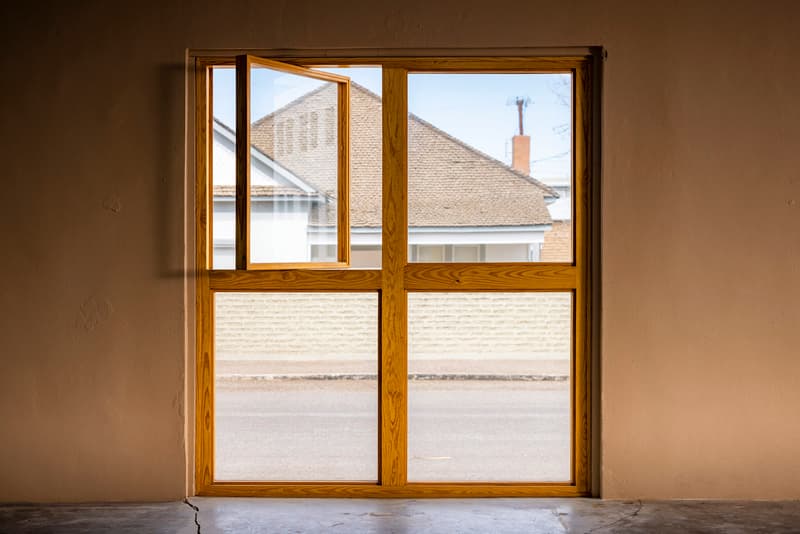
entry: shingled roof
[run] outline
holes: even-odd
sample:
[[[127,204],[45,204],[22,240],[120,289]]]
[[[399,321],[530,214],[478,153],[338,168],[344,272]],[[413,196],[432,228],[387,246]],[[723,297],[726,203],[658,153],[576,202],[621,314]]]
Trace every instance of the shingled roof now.
[[[527,226],[550,224],[551,219],[543,197],[559,197],[553,189],[489,156],[416,116],[409,113],[409,227]],[[322,162],[335,162],[336,143],[334,139],[336,86],[328,83],[251,124],[251,141],[256,148],[325,194],[335,195],[336,167]],[[380,96],[355,83],[351,83],[351,226],[356,227],[379,227],[381,223],[382,144]],[[312,225],[333,224],[334,210],[324,210],[324,214],[312,213]],[[291,128],[291,149],[285,140],[276,151],[275,135],[285,134]]]

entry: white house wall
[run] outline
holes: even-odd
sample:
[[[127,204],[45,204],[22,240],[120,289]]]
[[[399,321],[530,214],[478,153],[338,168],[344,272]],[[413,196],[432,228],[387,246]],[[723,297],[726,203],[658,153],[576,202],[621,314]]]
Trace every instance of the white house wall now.
[[[292,245],[280,256],[272,256],[274,261],[296,261],[300,258],[307,259],[310,245],[325,244],[335,244],[336,234],[333,230],[317,229],[307,230],[308,213],[304,210],[310,205],[304,202],[293,203],[290,211],[275,213],[272,202],[257,202],[251,216],[251,230],[254,242],[256,258],[265,254],[276,254],[280,243]],[[535,247],[544,242],[544,230],[521,231],[480,228],[472,229],[448,228],[439,230],[421,229],[411,229],[409,236],[409,245],[486,245],[486,261],[521,261],[529,258],[528,250],[531,245]],[[215,249],[215,268],[233,268],[233,254],[235,227],[234,201],[215,201],[213,230]],[[351,229],[351,245],[358,247],[379,247],[381,243],[381,229],[356,229]],[[301,256],[300,249],[306,250]]]
[[[288,262],[307,261],[309,257],[308,223],[310,203],[306,202],[289,202],[285,203],[263,202],[253,202],[251,216],[251,261]],[[235,267],[234,257],[235,219],[235,204],[232,200],[214,202],[213,238],[214,242],[214,256],[213,267],[219,269],[231,269]]]
[[[292,204],[253,203],[250,224],[251,246],[251,257],[253,262],[290,262],[305,261],[309,260],[308,227],[308,204],[290,203]]]
[[[518,261],[524,260],[529,258],[529,246],[526,244],[499,244],[495,245],[487,245],[485,248],[485,262],[491,262]]]
[[[215,131],[213,146],[213,159],[212,164],[214,185],[235,185],[235,147],[228,138],[222,135],[219,131]],[[251,182],[253,185],[266,186],[285,185],[287,181],[283,181],[273,178],[271,170],[255,162],[251,166]]]
[[[235,253],[234,249],[235,237],[235,203],[232,201],[214,201],[213,222],[212,226],[213,232],[213,246],[214,244],[213,268],[218,269],[231,269],[235,268]]]
[[[571,220],[572,216],[572,202],[571,187],[568,183],[567,185],[550,185],[559,193],[559,198],[547,206],[552,219],[555,221]]]
[[[408,239],[410,245],[435,245],[450,244],[454,245],[463,244],[467,245],[482,244],[524,244],[542,243],[544,238],[544,228],[549,229],[549,225],[541,229],[529,230],[497,229],[499,228],[480,227],[465,229],[458,228],[434,229],[412,229]]]

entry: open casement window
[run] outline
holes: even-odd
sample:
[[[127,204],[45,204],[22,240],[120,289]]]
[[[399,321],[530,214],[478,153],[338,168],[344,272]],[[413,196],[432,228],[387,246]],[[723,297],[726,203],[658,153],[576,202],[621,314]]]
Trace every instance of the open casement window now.
[[[309,268],[348,267],[350,254],[349,203],[349,132],[350,80],[346,77],[255,56],[236,56],[236,203],[235,264],[237,270],[258,270],[300,267]],[[329,126],[323,142],[330,146],[330,151],[308,150],[319,145],[318,132],[319,112],[294,109],[288,114],[279,112],[287,103],[286,94],[307,96],[317,106],[323,105],[327,118],[336,122]],[[255,155],[270,161],[269,173],[256,183],[252,160]],[[315,255],[312,251],[333,250],[333,257]],[[268,198],[268,202],[253,203],[253,197]],[[313,245],[302,245],[307,239]],[[299,174],[297,168],[307,171]]]
[[[195,487],[199,496],[420,497],[586,496],[590,494],[590,358],[597,233],[592,221],[597,198],[595,113],[599,50],[563,57],[290,57],[277,61],[248,56],[196,57],[197,217],[197,323]],[[561,152],[563,174],[547,176],[536,165]],[[500,140],[498,151],[483,150],[469,132],[489,132]],[[539,129],[556,139],[543,156],[528,152],[531,146],[547,148],[533,121],[551,120]],[[538,109],[522,132],[526,91],[531,90]],[[440,110],[450,113],[454,128],[436,118]],[[503,157],[503,143],[513,144],[514,158]],[[510,122],[491,122],[510,113]]]

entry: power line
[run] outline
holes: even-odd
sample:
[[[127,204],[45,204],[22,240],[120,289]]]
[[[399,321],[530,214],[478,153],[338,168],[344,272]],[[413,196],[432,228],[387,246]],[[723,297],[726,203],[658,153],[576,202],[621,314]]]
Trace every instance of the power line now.
[[[566,151],[559,153],[546,157],[534,160],[531,160],[531,164],[560,158],[566,156],[570,154],[570,151]]]

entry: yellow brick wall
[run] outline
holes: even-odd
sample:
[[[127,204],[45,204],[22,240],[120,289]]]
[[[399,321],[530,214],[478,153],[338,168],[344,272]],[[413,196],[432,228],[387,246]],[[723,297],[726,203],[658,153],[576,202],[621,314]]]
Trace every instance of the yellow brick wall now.
[[[272,359],[369,359],[377,357],[377,334],[378,307],[377,294],[323,293],[217,293],[215,300],[215,340],[217,357],[223,359],[245,359],[257,357]],[[409,297],[409,324],[410,352],[419,357],[479,358],[489,355],[496,357],[527,357],[568,358],[570,349],[571,295],[566,293],[411,293]]]
[[[545,232],[544,238],[544,242],[541,249],[540,260],[544,262],[567,262],[572,260],[572,221],[554,221],[552,225],[552,230]]]

